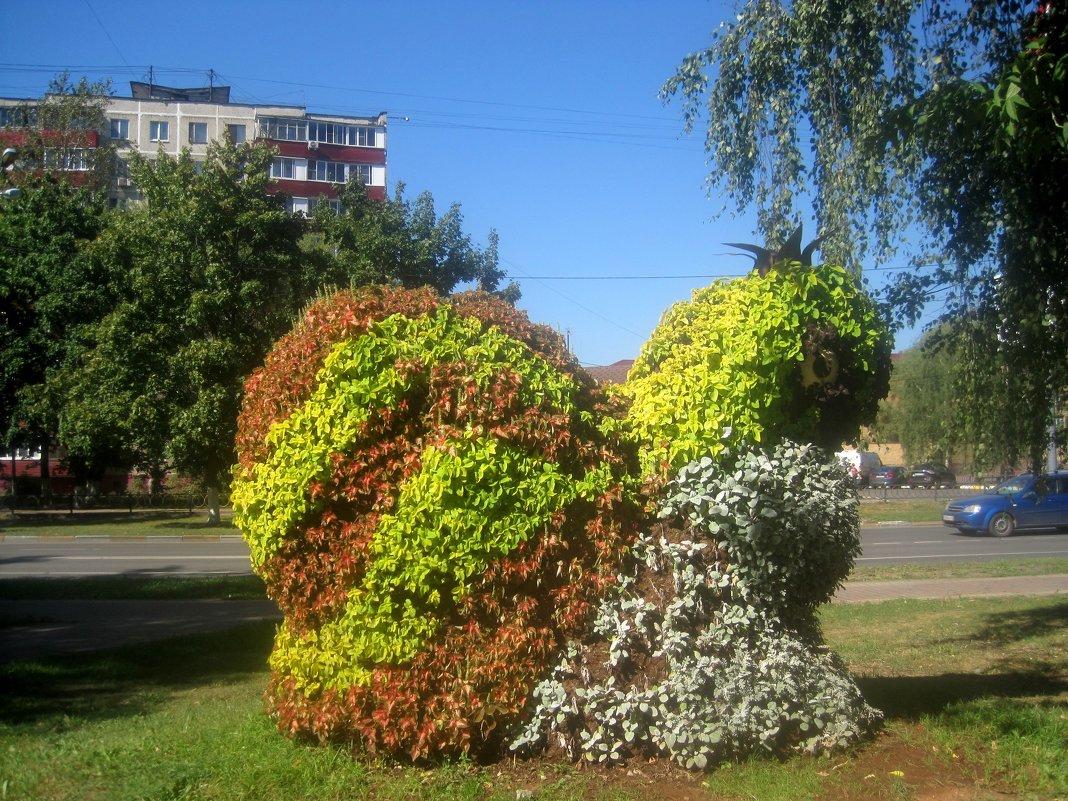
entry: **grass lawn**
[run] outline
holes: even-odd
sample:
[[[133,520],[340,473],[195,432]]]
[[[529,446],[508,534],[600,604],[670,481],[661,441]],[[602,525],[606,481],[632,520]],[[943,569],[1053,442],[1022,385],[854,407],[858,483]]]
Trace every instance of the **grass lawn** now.
[[[1068,558],[1058,557],[1007,559],[976,562],[937,562],[856,567],[847,579],[852,582],[964,578],[982,578],[1068,574]]]
[[[0,600],[168,600],[201,599],[252,600],[267,598],[265,585],[257,575],[238,575],[188,576],[184,577],[123,575],[76,578],[10,578],[0,580]]]
[[[597,772],[543,762],[474,766],[459,762],[426,770],[353,759],[340,749],[293,743],[278,734],[260,706],[273,625],[263,624],[98,654],[0,665],[0,798],[13,801],[237,800],[402,799],[598,799],[725,799],[902,799],[956,801],[967,799],[1064,799],[1068,793],[1068,601],[1054,597],[892,602],[825,606],[820,615],[828,642],[851,665],[869,699],[887,713],[888,725],[874,742],[835,758],[758,759],[724,766],[707,775],[690,775],[656,762]]]
[[[863,523],[868,524],[886,522],[928,523],[941,525],[941,516],[949,499],[948,496],[936,499],[910,499],[879,501],[862,501],[860,505],[860,515]]]
[[[140,537],[161,535],[212,536],[239,533],[227,516],[220,525],[208,525],[203,510],[195,510],[191,513],[181,510],[157,511],[139,509],[133,512],[119,510],[101,511],[88,510],[71,513],[63,511],[39,512],[0,513],[0,536],[51,536],[100,535],[127,537]],[[940,523],[941,515],[948,498],[922,499],[876,501],[863,501],[860,508],[862,520],[866,523],[894,521]]]
[[[9,514],[0,512],[0,536],[31,536],[54,537],[89,536],[141,537],[156,536],[205,536],[236,535],[240,533],[226,517],[218,526],[206,523],[206,513],[201,510],[190,512],[179,510],[130,512],[110,510],[108,511],[46,512]]]

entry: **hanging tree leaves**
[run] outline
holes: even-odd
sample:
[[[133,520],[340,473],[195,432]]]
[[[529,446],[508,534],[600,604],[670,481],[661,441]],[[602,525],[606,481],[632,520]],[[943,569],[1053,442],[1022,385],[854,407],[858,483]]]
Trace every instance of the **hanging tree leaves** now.
[[[759,228],[776,244],[810,211],[816,216],[825,257],[852,267],[886,261],[902,249],[921,268],[901,273],[886,291],[883,308],[898,323],[915,322],[934,290],[945,303],[934,345],[956,348],[966,355],[957,386],[959,421],[979,445],[980,460],[995,463],[1028,453],[1034,463],[1041,449],[1050,409],[1068,380],[1068,300],[1064,186],[1068,175],[1068,129],[1066,119],[1065,3],[1061,0],[1026,4],[1013,0],[819,0],[791,3],[780,0],[746,0],[730,23],[723,23],[707,49],[688,56],[661,90],[664,99],[680,98],[688,131],[707,123],[705,144],[712,170],[707,184],[736,208],[756,207]],[[991,432],[992,419],[1014,422],[1008,438]]]

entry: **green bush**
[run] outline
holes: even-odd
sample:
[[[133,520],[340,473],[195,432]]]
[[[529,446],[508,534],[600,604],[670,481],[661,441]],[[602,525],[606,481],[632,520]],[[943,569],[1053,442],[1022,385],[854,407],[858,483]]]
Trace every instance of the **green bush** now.
[[[717,461],[707,459],[686,467],[669,487],[660,517],[674,525],[640,539],[614,593],[602,605],[591,636],[571,642],[557,667],[536,689],[532,719],[512,737],[512,749],[523,752],[556,745],[573,758],[607,763],[633,757],[668,756],[691,770],[763,750],[770,753],[830,751],[852,745],[876,727],[882,716],[867,705],[841,662],[822,645],[814,614],[816,605],[829,599],[848,573],[860,548],[856,500],[845,484],[842,470],[816,448],[786,442],[766,453],[751,447],[724,450]]]
[[[670,308],[637,358],[622,392],[632,400],[627,423],[642,444],[644,471],[666,477],[691,461],[715,455],[727,444],[749,441],[769,444],[784,438],[832,447],[855,438],[860,424],[873,420],[878,402],[888,391],[890,339],[869,297],[850,274],[832,264],[806,268],[795,262],[781,262],[764,275],[754,272],[744,278],[717,282]]]
[[[280,342],[247,387],[232,494],[236,522],[249,542],[254,567],[285,614],[270,660],[273,675],[268,697],[282,730],[294,735],[351,742],[359,749],[422,757],[491,750],[524,709],[533,687],[555,658],[560,642],[582,630],[616,572],[640,512],[633,498],[634,454],[612,433],[619,411],[608,404],[556,336],[497,299],[477,292],[445,301],[426,291],[374,288],[332,297],[312,307],[302,324]]]

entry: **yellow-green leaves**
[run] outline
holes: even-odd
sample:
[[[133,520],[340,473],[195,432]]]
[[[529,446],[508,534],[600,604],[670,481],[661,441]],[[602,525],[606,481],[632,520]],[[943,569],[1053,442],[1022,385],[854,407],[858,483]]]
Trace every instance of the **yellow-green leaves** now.
[[[707,455],[716,455],[727,442],[775,440],[788,435],[806,442],[827,439],[826,425],[832,392],[852,396],[854,409],[844,426],[833,426],[835,436],[857,416],[866,417],[871,397],[879,394],[886,377],[878,374],[889,353],[885,329],[867,296],[845,270],[830,264],[809,268],[784,263],[764,276],[754,274],[738,280],[718,282],[693,292],[692,299],[669,308],[634,364],[624,391],[632,400],[628,423],[643,446],[643,469],[648,473],[661,473]],[[803,387],[799,368],[810,352],[830,348],[845,369],[834,374],[843,378],[841,388]]]
[[[345,687],[363,683],[374,665],[406,663],[438,629],[440,610],[454,605],[492,562],[506,555],[546,526],[551,516],[580,497],[591,500],[608,489],[613,479],[608,470],[593,470],[578,480],[562,473],[558,466],[487,439],[469,439],[425,449],[421,470],[402,486],[396,512],[382,517],[371,546],[373,558],[360,584],[351,590],[343,613],[304,638],[282,629],[271,664],[292,677],[299,687]],[[340,663],[328,655],[340,649],[346,658]]]

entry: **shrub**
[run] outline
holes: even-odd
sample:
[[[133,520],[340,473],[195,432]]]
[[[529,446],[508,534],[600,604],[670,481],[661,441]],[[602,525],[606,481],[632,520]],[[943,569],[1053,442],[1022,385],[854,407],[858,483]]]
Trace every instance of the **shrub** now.
[[[882,716],[867,705],[841,662],[822,645],[814,612],[817,604],[827,601],[851,568],[860,545],[856,499],[844,482],[841,469],[817,449],[785,442],[766,453],[747,445],[686,467],[670,485],[660,516],[674,524],[655,535],[643,535],[632,551],[632,561],[602,605],[591,636],[571,642],[552,673],[537,686],[532,719],[514,734],[510,747],[521,752],[560,746],[570,757],[610,763],[636,756],[668,756],[691,770],[762,750],[772,753],[829,751],[851,745],[876,727]]]
[[[315,304],[249,380],[238,435],[239,458],[232,490],[235,519],[249,543],[254,567],[285,615],[271,657],[272,679],[266,696],[281,729],[291,735],[350,742],[358,749],[422,758],[468,752],[491,753],[523,710],[537,681],[546,674],[564,641],[582,631],[617,572],[639,512],[628,475],[635,472],[635,457],[613,432],[620,411],[605,400],[556,335],[492,296],[474,292],[445,301],[428,290],[368,289],[340,294]]]
[[[642,466],[647,473],[668,476],[690,461],[717,454],[724,445],[746,441],[770,443],[786,438],[833,447],[856,437],[859,425],[874,418],[878,402],[888,390],[890,344],[887,332],[871,301],[851,275],[836,265],[804,267],[795,262],[781,262],[764,275],[754,272],[744,278],[718,282],[693,292],[692,299],[672,306],[641,350],[622,391],[633,401],[627,422],[643,446]],[[723,429],[730,429],[730,438],[722,440]]]

